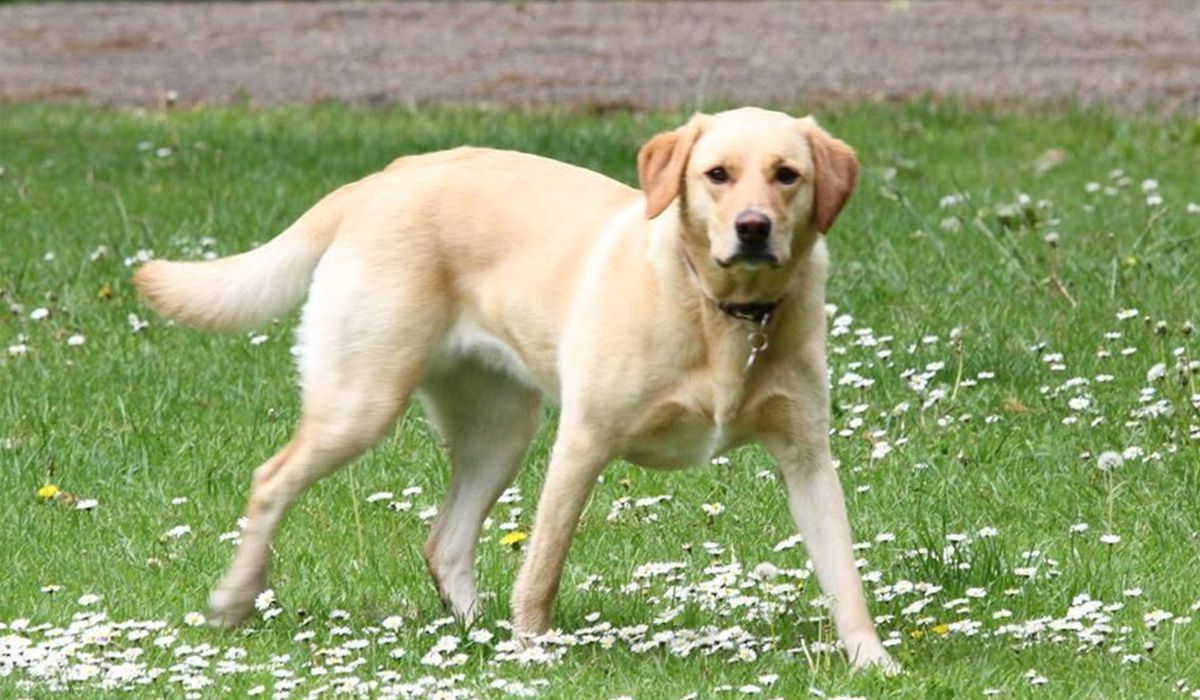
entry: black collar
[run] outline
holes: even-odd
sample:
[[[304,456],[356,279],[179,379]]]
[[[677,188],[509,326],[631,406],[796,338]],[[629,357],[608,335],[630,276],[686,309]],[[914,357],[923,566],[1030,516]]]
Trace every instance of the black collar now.
[[[713,303],[723,312],[730,316],[740,320],[750,321],[762,326],[770,318],[780,301],[767,302],[729,303],[708,299]],[[699,285],[699,276],[690,258],[685,251],[681,251],[683,259],[690,276]]]
[[[754,302],[737,304],[717,302],[717,307],[723,312],[735,318],[761,324],[772,315],[779,302]]]

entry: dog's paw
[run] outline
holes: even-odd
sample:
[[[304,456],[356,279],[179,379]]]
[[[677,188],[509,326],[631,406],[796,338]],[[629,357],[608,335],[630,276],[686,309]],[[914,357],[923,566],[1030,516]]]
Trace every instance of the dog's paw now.
[[[512,640],[518,644],[520,649],[527,650],[538,645],[537,643],[538,635],[531,633],[522,631],[514,627],[512,630]]]
[[[864,643],[855,647],[847,647],[854,650],[848,653],[851,664],[854,669],[860,671],[869,671],[876,670],[886,676],[893,676],[901,674],[903,670],[902,666],[892,658],[879,642],[872,639],[873,643]]]
[[[524,584],[519,576],[512,598],[512,622],[514,635],[519,634],[528,637],[535,637],[544,633],[550,629],[552,621],[553,592],[549,595],[529,595],[530,586]]]
[[[551,616],[547,610],[537,607],[514,606],[512,625],[514,637],[518,636],[528,639],[535,638],[547,632],[550,628]]]
[[[463,627],[470,628],[478,618],[482,608],[479,596],[472,580],[469,585],[454,587],[444,586],[435,579],[439,597],[445,609],[452,614]]]
[[[460,625],[465,628],[471,628],[479,618],[482,606],[478,598],[471,599],[465,602],[452,599],[439,590],[439,596],[444,609],[451,614]]]
[[[466,603],[461,603],[449,602],[448,604],[452,613],[460,624],[465,628],[471,628],[478,619],[481,608],[480,600],[476,599]]]
[[[221,585],[210,594],[208,621],[209,625],[218,629],[231,630],[235,628],[248,618],[254,610],[255,599],[259,590],[228,588]]]

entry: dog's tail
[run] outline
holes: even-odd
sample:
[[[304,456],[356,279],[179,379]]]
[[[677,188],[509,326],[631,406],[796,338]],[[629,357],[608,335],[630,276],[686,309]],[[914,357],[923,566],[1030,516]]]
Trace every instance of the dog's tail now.
[[[354,184],[348,185],[326,197],[275,238],[263,245],[244,253],[209,261],[184,262],[157,260],[149,261],[134,274],[133,281],[142,295],[159,313],[198,329],[232,331],[249,329],[283,315],[297,306],[306,294],[315,266],[334,239]]]

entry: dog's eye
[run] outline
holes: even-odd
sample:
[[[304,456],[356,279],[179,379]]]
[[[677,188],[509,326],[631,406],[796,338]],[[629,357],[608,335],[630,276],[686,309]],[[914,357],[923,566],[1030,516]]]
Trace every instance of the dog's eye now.
[[[729,182],[729,176],[727,171],[721,165],[707,170],[704,174],[713,184],[723,184]]]
[[[790,185],[796,183],[800,176],[795,169],[785,166],[778,169],[775,174],[776,181],[785,185]]]

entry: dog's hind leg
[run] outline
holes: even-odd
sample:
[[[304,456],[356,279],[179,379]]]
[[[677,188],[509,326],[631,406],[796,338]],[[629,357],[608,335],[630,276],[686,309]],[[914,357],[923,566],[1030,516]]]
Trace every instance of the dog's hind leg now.
[[[492,506],[517,473],[540,418],[541,395],[539,391],[518,382],[502,372],[468,360],[446,372],[433,375],[422,385],[432,418],[448,444],[452,466],[450,488],[424,548],[425,559],[439,594],[457,617],[469,626],[478,613],[479,599],[476,586],[475,559],[481,527]]]
[[[317,269],[302,325],[302,417],[293,441],[255,471],[241,540],[229,570],[210,596],[210,623],[220,627],[234,627],[252,612],[256,596],[266,587],[271,544],[283,515],[308,487],[365,451],[389,430],[417,384],[431,349],[440,336],[446,309],[438,309],[415,286],[382,292],[373,276],[355,264],[355,258],[338,256],[336,243]]]

